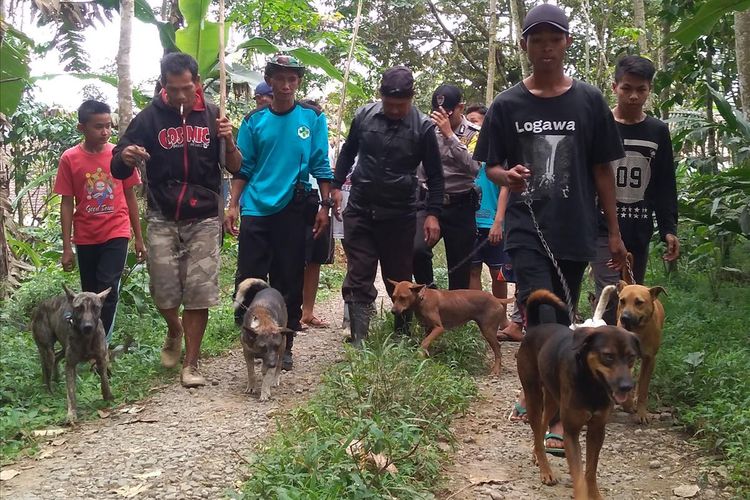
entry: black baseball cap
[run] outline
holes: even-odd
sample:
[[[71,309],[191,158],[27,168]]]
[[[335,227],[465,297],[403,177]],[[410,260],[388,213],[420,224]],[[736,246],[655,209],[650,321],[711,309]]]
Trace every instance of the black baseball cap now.
[[[527,14],[524,20],[522,34],[523,37],[527,36],[528,32],[535,27],[541,24],[548,24],[569,35],[569,21],[563,10],[556,6],[551,4],[541,4],[531,9]]]
[[[456,86],[448,84],[442,84],[433,92],[431,104],[433,111],[441,107],[446,111],[451,111],[464,100],[461,89]]]
[[[414,82],[413,75],[410,69],[405,66],[395,66],[385,71],[382,78],[380,86],[380,95],[387,97],[399,97],[397,98],[412,97],[414,94]]]

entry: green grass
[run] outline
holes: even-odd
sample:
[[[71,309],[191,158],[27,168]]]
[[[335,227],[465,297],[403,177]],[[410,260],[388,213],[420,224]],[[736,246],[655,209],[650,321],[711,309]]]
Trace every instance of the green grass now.
[[[416,339],[406,339],[396,342],[385,333],[393,329],[389,320],[375,326],[364,350],[347,349],[344,361],[330,368],[312,399],[278,423],[278,432],[252,457],[251,476],[242,489],[245,498],[322,499],[355,498],[430,498],[440,479],[440,469],[447,456],[438,444],[452,442],[450,423],[456,415],[465,412],[478,390],[469,373],[484,365],[485,346],[472,340],[479,337],[475,329],[467,328],[453,331],[436,347],[437,355],[429,360],[419,356]],[[384,457],[387,461],[378,465],[366,458],[368,452]],[[361,451],[347,455],[347,444],[361,443]],[[398,472],[392,475],[385,467],[390,462]]]
[[[61,379],[50,395],[42,383],[38,351],[29,331],[30,315],[37,303],[62,291],[62,283],[66,283],[74,290],[80,290],[78,272],[64,273],[56,263],[30,276],[9,300],[0,303],[0,446],[0,463],[4,464],[15,460],[22,454],[32,454],[38,449],[32,431],[65,424],[66,407],[64,369],[61,365]],[[113,363],[111,382],[116,405],[136,401],[148,395],[151,388],[172,380],[177,371],[161,368],[160,352],[167,326],[151,302],[148,290],[149,279],[145,266],[139,264],[123,283],[112,345],[118,345],[130,334],[135,339],[128,353],[117,358]],[[222,263],[220,275],[221,306],[210,310],[208,326],[202,345],[202,356],[217,356],[237,344],[238,336],[233,320],[231,302],[236,264],[236,241],[227,239],[222,250]],[[97,410],[110,406],[101,399],[99,379],[82,363],[78,369],[77,395],[79,420],[98,418]],[[319,302],[339,291],[344,273],[340,265],[323,266]]]
[[[21,454],[32,454],[38,449],[32,431],[65,424],[66,407],[64,367],[60,369],[60,381],[49,395],[42,383],[38,351],[28,328],[30,314],[36,304],[62,290],[61,283],[65,282],[77,291],[80,287],[77,272],[63,273],[56,267],[51,267],[30,277],[0,308],[0,344],[2,348],[0,356],[0,455],[3,463],[13,461]],[[144,268],[139,265],[124,285],[124,290],[118,310],[112,344],[117,345],[128,335],[134,336],[134,342],[128,353],[116,359],[112,366],[111,384],[116,406],[138,400],[148,395],[150,387],[172,380],[175,371],[162,368],[160,364],[160,350],[167,326],[153,306],[147,294],[148,277]],[[209,325],[202,346],[203,354],[211,356],[223,352],[235,343],[237,337],[228,300],[222,300],[223,306],[210,311]],[[99,379],[84,363],[78,366],[77,398],[79,419],[97,418],[97,410],[111,406],[101,399]],[[232,291],[226,288],[227,275],[231,275],[233,266],[225,265],[222,274],[223,298]]]

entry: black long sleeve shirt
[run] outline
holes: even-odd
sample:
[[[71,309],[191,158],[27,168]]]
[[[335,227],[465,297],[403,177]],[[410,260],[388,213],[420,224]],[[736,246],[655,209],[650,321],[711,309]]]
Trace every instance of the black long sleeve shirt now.
[[[406,117],[396,121],[388,119],[383,112],[381,101],[363,107],[358,110],[352,123],[347,139],[342,147],[335,169],[333,187],[342,187],[357,157],[357,164],[351,176],[351,188],[348,204],[349,209],[370,212],[374,218],[388,219],[416,212],[417,168],[421,163],[424,167],[429,194],[427,202],[427,212],[432,215],[439,215],[443,205],[444,182],[440,154],[433,124],[430,119],[413,106]]]

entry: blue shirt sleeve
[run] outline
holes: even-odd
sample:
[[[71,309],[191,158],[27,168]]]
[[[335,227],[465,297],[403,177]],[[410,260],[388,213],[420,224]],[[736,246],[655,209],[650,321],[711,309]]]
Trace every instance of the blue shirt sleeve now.
[[[328,141],[328,131],[327,120],[325,114],[321,113],[316,116],[312,137],[313,141],[309,167],[310,172],[315,179],[322,180],[333,180],[333,173],[330,164],[328,153],[329,146]]]
[[[257,152],[254,140],[252,126],[250,122],[250,118],[245,118],[241,124],[238,132],[237,141],[237,146],[241,151],[243,160],[239,172],[235,174],[235,178],[244,179],[246,182],[251,177],[257,166]]]

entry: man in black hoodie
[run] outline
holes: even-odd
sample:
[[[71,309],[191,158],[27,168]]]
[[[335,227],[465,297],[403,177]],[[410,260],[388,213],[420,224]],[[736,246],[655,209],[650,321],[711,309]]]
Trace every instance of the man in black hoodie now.
[[[179,362],[184,331],[186,351],[181,376],[182,385],[187,388],[206,384],[197,367],[201,341],[208,321],[208,308],[219,304],[218,273],[223,203],[220,189],[222,174],[219,162],[219,140],[224,139],[226,146],[226,170],[236,173],[241,165],[241,156],[234,142],[231,125],[227,117],[219,118],[218,107],[204,99],[196,60],[184,53],[170,53],[161,60],[161,91],[146,108],[135,117],[113,151],[111,170],[115,178],[127,178],[135,167],[141,167],[147,191],[147,243],[150,290],[155,303],[168,325],[168,333],[161,355],[162,365],[172,368]],[[182,319],[179,314],[181,304],[183,308]]]

